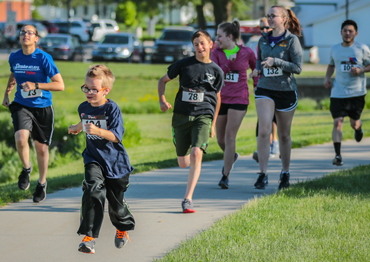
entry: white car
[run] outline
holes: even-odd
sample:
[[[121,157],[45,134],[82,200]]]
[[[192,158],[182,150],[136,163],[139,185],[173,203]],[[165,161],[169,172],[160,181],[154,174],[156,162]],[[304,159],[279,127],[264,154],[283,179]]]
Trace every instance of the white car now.
[[[119,32],[119,28],[117,22],[113,20],[107,19],[99,19],[101,20],[92,21],[91,24],[92,28],[93,26],[93,30],[92,41],[99,41],[107,34],[117,33]]]
[[[85,24],[82,20],[72,20],[71,18],[70,23],[70,34],[76,37],[79,41],[84,43],[88,42],[89,38],[88,30]],[[68,29],[68,21],[66,20],[56,20],[52,22],[59,27],[59,33],[69,34]]]

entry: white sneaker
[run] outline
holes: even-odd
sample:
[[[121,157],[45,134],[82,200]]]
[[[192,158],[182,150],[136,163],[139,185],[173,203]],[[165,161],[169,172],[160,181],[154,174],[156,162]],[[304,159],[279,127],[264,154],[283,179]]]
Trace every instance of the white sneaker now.
[[[275,154],[279,154],[279,143],[276,139],[276,141],[272,141],[272,144],[270,146],[270,154],[275,155]]]

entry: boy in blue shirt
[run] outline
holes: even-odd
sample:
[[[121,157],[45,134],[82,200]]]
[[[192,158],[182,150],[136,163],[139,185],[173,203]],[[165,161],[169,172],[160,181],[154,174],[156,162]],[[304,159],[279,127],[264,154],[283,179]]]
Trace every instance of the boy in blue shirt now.
[[[129,184],[129,176],[133,169],[131,165],[126,151],[122,143],[122,137],[124,132],[122,114],[117,104],[111,100],[106,98],[112,87],[115,79],[109,68],[104,65],[95,65],[89,67],[85,80],[85,84],[81,88],[86,95],[87,101],[80,104],[78,111],[81,121],[76,125],[71,125],[68,129],[68,133],[76,135],[82,131],[86,132],[86,148],[82,154],[84,159],[85,171],[85,178],[83,182],[83,192],[81,214],[81,223],[77,233],[85,235],[85,237],[80,245],[78,250],[85,253],[95,253],[95,240],[99,235],[103,219],[105,199],[106,197],[109,203],[109,214],[112,224],[116,227],[115,246],[120,249],[130,240],[126,231],[135,229],[135,221],[124,199],[124,194]]]

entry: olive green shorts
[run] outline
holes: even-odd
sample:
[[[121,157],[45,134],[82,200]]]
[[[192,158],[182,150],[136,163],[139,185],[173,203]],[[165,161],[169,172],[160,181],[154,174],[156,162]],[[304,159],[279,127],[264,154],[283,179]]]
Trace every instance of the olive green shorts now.
[[[173,141],[176,148],[177,156],[184,156],[190,153],[191,147],[198,147],[202,149],[205,153],[208,146],[209,139],[212,120],[212,116],[210,115],[191,116],[174,113],[173,116],[172,121]]]

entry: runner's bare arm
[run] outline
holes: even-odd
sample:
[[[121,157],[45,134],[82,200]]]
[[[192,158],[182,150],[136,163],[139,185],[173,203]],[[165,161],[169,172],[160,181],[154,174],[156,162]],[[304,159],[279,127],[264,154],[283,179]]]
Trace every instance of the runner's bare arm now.
[[[68,130],[68,134],[73,134],[77,135],[79,133],[83,130],[82,122],[80,121],[77,125],[73,125],[69,126]]]
[[[370,72],[370,65],[368,65],[362,68],[354,67],[351,68],[351,74],[354,76],[358,76],[363,73]]]
[[[114,134],[112,131],[103,129],[96,126],[92,123],[88,123],[86,124],[85,125],[85,131],[87,134],[94,135],[101,137],[107,140],[115,143],[119,143],[120,141]]]
[[[47,83],[39,83],[39,88],[40,90],[51,91],[63,91],[64,89],[64,82],[60,73],[59,73],[55,75],[51,78],[51,81],[53,82]],[[36,83],[31,82],[27,81],[27,82],[21,84],[23,88],[23,91],[27,92],[31,90],[35,90],[36,88]]]
[[[8,107],[10,103],[9,99],[9,95],[13,89],[16,85],[16,81],[14,75],[14,73],[11,73],[9,77],[7,87],[4,94],[4,97],[2,105],[6,107]]]
[[[211,127],[210,137],[212,138],[216,135],[215,128],[216,123],[218,116],[221,104],[221,99],[220,92],[218,92],[217,95],[217,102],[215,110],[214,116]]]
[[[325,88],[332,88],[331,76],[332,76],[335,70],[335,65],[328,65],[325,78],[324,83]]]
[[[167,82],[171,81],[171,80],[166,73],[158,82],[158,92],[160,107],[163,112],[164,112],[172,108],[172,105],[166,101],[165,94],[165,87]]]

